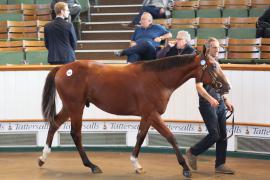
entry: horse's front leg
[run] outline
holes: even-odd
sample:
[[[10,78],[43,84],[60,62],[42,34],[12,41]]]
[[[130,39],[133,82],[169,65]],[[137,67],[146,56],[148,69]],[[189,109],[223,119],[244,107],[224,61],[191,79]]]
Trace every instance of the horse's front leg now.
[[[142,120],[141,120],[137,136],[137,141],[132,153],[132,154],[130,158],[131,161],[136,173],[144,173],[143,169],[138,160],[138,155],[142,144],[144,140],[149,129],[150,125],[149,121],[147,121],[147,119],[142,118]]]
[[[167,139],[167,140],[172,146],[176,154],[178,161],[178,162],[183,168],[183,175],[188,178],[191,177],[191,172],[187,164],[180,151],[175,138],[171,131],[170,130],[161,119],[159,114],[158,113],[154,113],[151,119],[152,119],[152,124],[151,124],[161,135]]]
[[[81,113],[77,109],[75,112],[74,110],[71,116],[71,135],[74,142],[83,162],[84,166],[91,168],[92,172],[95,173],[102,173],[102,170],[96,165],[91,162],[88,158],[82,145],[81,138],[82,117],[82,110]]]
[[[41,155],[38,160],[38,164],[40,167],[45,163],[45,159],[46,161],[48,155],[51,151],[51,147],[53,139],[55,133],[58,129],[64,122],[68,120],[68,114],[64,108],[62,108],[62,110],[56,115],[55,120],[54,122],[50,123],[50,124],[47,136],[46,145],[44,146],[42,156]]]

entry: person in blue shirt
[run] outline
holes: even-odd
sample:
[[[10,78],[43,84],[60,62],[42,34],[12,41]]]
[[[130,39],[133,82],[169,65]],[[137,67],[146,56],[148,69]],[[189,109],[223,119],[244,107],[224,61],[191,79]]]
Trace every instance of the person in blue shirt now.
[[[142,60],[151,60],[156,59],[156,53],[159,48],[160,44],[161,41],[172,37],[172,34],[162,26],[160,25],[154,25],[152,24],[153,18],[151,14],[147,12],[144,12],[141,17],[141,26],[136,28],[134,33],[132,36],[129,48],[119,51],[114,52],[115,55],[120,56],[124,56],[124,55],[128,56],[127,61],[129,63],[133,63]]]

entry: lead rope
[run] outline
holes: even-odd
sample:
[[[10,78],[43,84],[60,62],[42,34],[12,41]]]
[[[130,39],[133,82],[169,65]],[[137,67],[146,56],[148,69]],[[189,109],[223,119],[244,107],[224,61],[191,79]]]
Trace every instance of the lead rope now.
[[[232,115],[232,130],[230,135],[223,140],[227,140],[233,136],[234,130],[234,124],[235,126],[234,119],[234,109],[233,111],[229,111],[226,109],[227,112],[231,112],[230,113],[227,117],[226,115],[226,120],[230,118]]]

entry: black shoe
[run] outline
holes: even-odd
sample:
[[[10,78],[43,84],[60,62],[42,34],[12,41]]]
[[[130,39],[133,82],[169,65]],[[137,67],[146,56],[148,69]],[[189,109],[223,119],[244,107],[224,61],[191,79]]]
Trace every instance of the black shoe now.
[[[118,50],[120,51],[114,51],[114,55],[119,57],[122,56],[123,56],[123,50]]]

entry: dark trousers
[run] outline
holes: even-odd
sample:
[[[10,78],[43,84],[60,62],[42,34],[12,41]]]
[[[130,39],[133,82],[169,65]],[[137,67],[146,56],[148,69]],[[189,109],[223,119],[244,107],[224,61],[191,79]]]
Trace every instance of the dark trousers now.
[[[153,17],[153,19],[165,18],[165,13],[163,14],[158,13],[160,12],[160,8],[153,6],[143,6],[138,15],[135,16],[132,22],[132,23],[136,25],[136,24],[140,24],[141,17],[144,12],[149,12]]]
[[[225,164],[226,159],[227,141],[226,136],[227,138],[226,125],[226,112],[224,102],[222,101],[218,107],[219,108],[212,108],[210,104],[206,104],[200,105],[199,109],[206,126],[209,133],[206,137],[205,137],[199,142],[191,148],[191,153],[196,156],[202,153],[216,143],[216,158],[215,167],[217,167],[222,164]]]
[[[148,41],[145,41],[141,42],[136,44],[136,45],[126,49],[123,51],[123,55],[129,56],[128,57],[127,62],[132,63],[133,63],[140,60],[152,60],[156,58],[156,48],[151,44],[152,43]]]

